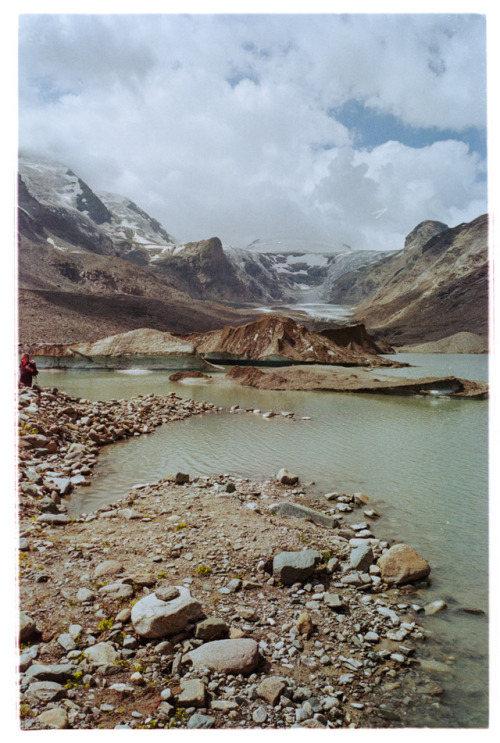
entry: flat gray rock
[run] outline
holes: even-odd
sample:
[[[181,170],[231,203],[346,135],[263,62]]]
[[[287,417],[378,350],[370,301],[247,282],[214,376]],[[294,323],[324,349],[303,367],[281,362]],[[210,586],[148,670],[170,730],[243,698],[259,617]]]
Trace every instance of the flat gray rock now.
[[[78,590],[76,597],[77,601],[81,603],[85,603],[94,600],[95,594],[92,590],[83,587]]]
[[[200,679],[188,679],[184,680],[181,680],[181,691],[177,698],[177,704],[182,707],[192,707],[199,708],[205,706],[206,689],[203,683]]]
[[[208,617],[208,618],[197,624],[194,631],[195,638],[207,641],[211,641],[223,638],[227,636],[229,630],[227,624],[221,619],[217,617]]]
[[[339,523],[338,519],[332,516],[329,516],[323,513],[299,504],[285,501],[272,507],[272,511],[277,515],[307,519],[316,524],[332,528],[338,527]]]
[[[30,666],[25,675],[29,678],[33,678],[39,681],[54,681],[59,683],[63,683],[73,676],[77,668],[74,664],[44,664],[38,663]]]
[[[334,610],[340,610],[345,608],[346,604],[342,597],[338,594],[327,592],[324,596],[324,601],[326,605],[330,608]]]
[[[252,717],[253,721],[257,724],[263,724],[267,719],[267,712],[264,706],[260,706],[253,712]]]
[[[66,692],[63,686],[57,682],[47,681],[36,681],[29,686],[26,692],[26,696],[27,700],[35,703],[38,702],[52,702],[63,698],[66,696]]]
[[[136,632],[143,637],[150,638],[157,638],[182,632],[188,623],[201,618],[203,614],[201,605],[191,595],[188,589],[182,586],[176,586],[180,595],[169,601],[164,601],[160,599],[153,593],[146,596],[133,606],[131,616],[132,623]]]
[[[70,651],[76,649],[76,644],[74,638],[68,633],[63,633],[57,638],[57,642],[67,651]]]
[[[66,729],[68,726],[68,716],[66,710],[60,707],[49,709],[41,713],[36,719],[36,720],[41,729]]]
[[[101,642],[87,648],[82,652],[91,662],[93,665],[97,666],[113,664],[119,655],[110,642]]]
[[[70,479],[70,483],[73,485],[79,485],[84,483],[87,482],[85,476],[78,474],[79,475],[72,476]]]
[[[127,599],[132,597],[134,593],[134,590],[132,585],[126,583],[116,582],[104,586],[99,589],[99,593],[111,599]]]
[[[285,585],[291,585],[297,582],[301,582],[310,576],[321,559],[320,553],[315,550],[305,550],[297,552],[283,552],[274,557],[273,564],[273,577]]]
[[[187,728],[192,729],[200,729],[215,728],[215,718],[210,716],[198,713],[194,713],[189,719],[187,723]]]
[[[27,648],[25,651],[21,652],[19,660],[19,669],[21,673],[25,672],[32,664],[34,660],[38,655],[39,651],[39,645],[34,645]]]
[[[120,517],[128,520],[141,519],[145,515],[133,509],[129,508],[125,508],[123,509],[118,509],[115,514]]]
[[[62,526],[71,523],[71,519],[67,515],[63,514],[59,514],[43,513],[37,518],[37,522],[50,524],[53,525],[60,525]]]
[[[68,494],[72,488],[71,480],[68,478],[62,478],[54,477],[52,478],[47,478],[46,483],[48,486],[58,491],[61,496]]]
[[[94,571],[94,579],[107,575],[115,575],[120,573],[124,569],[122,564],[116,560],[107,560],[97,565]]]
[[[248,638],[218,640],[207,643],[189,652],[188,656],[191,660],[195,669],[202,669],[207,668],[221,673],[242,674],[250,674],[258,664],[259,658],[258,644],[255,640]]]
[[[360,570],[364,572],[369,569],[374,560],[374,555],[371,546],[366,542],[352,549],[350,557],[350,568],[356,570]]]

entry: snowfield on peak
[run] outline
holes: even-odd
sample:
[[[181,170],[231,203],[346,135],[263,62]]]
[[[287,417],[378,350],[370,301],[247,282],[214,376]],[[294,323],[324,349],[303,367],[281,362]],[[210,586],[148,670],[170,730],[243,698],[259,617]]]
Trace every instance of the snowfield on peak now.
[[[77,209],[77,198],[82,195],[82,191],[79,178],[62,164],[30,160],[32,159],[23,156],[19,157],[19,170],[23,179],[31,194],[35,198],[43,205],[63,205],[69,208]]]

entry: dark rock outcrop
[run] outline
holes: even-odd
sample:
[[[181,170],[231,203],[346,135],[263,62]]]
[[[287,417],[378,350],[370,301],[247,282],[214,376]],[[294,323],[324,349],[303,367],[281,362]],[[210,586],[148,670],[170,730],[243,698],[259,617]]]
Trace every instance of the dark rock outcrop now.
[[[303,325],[289,318],[270,315],[265,315],[257,320],[238,327],[228,327],[202,334],[191,334],[184,337],[194,344],[201,355],[208,360],[216,362],[260,363],[282,365],[287,363],[328,364],[374,366],[399,366],[399,364],[378,357],[375,347],[362,328],[355,328],[351,336],[349,327],[338,331],[325,330],[321,333],[312,332]]]
[[[382,354],[393,353],[394,349],[390,345],[383,341],[379,343],[372,338],[367,332],[363,324],[354,325],[338,328],[329,328],[319,331],[319,334],[330,340],[339,346],[355,352],[375,354]]]

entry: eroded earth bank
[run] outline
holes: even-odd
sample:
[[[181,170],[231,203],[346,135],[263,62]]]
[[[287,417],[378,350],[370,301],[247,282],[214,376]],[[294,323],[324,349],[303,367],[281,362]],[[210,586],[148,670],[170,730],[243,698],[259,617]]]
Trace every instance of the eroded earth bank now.
[[[376,534],[377,513],[364,493],[314,493],[312,484],[300,483],[300,473],[274,472],[262,483],[226,476],[190,477],[188,473],[175,473],[156,483],[139,483],[116,504],[70,520],[64,502],[67,495],[89,482],[100,447],[122,438],[152,433],[157,425],[170,425],[191,415],[218,413],[218,406],[167,396],[149,395],[132,399],[91,402],[53,389],[36,387],[20,391],[20,516],[20,712],[22,729],[175,728],[426,727],[431,707],[435,713],[447,693],[432,674],[454,659],[431,660],[426,649],[427,629],[422,628],[422,617],[446,608],[444,603],[425,600],[431,566],[409,546],[392,545]],[[233,414],[246,414],[235,406]]]

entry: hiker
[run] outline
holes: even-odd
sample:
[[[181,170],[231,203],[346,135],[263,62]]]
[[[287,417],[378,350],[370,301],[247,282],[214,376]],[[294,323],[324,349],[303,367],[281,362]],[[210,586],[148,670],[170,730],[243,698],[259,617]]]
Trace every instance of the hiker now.
[[[35,362],[30,360],[29,355],[25,353],[21,358],[20,369],[20,381],[21,385],[28,387],[32,387],[32,382],[33,376],[38,376],[38,371]]]

